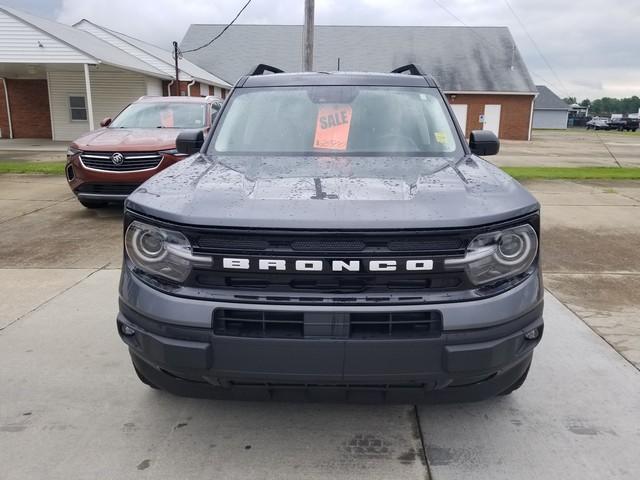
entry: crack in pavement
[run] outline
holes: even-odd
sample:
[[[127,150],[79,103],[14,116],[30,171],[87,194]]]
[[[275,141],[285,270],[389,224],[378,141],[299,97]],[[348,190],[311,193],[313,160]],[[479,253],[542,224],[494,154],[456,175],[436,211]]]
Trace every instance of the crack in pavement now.
[[[49,208],[54,207],[68,200],[69,199],[64,199],[66,200],[55,201],[51,201],[55,203],[53,203],[37,209],[14,216],[4,220],[0,221],[0,225],[20,218],[39,212]],[[27,201],[29,200],[24,200]]]
[[[87,279],[96,273],[105,269],[109,264],[109,262],[101,267],[92,271],[87,275],[83,277],[66,288],[65,288],[51,297],[45,300],[41,303],[27,312],[14,319],[4,326],[0,328],[0,332],[3,332],[13,325],[17,323],[24,318],[37,311],[68,291]]]

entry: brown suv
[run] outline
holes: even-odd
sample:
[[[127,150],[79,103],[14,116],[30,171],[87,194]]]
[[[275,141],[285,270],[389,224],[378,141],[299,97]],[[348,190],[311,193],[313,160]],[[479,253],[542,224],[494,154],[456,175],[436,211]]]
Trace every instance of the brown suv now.
[[[220,108],[222,100],[216,97],[142,97],[128,106],[113,119],[105,118],[101,123],[101,128],[83,135],[72,143],[67,152],[66,176],[70,187],[82,205],[88,208],[100,208],[110,202],[123,200],[141,184],[158,172],[180,160],[186,156],[176,151],[176,138],[183,130],[201,130],[205,132],[211,127],[212,120]]]

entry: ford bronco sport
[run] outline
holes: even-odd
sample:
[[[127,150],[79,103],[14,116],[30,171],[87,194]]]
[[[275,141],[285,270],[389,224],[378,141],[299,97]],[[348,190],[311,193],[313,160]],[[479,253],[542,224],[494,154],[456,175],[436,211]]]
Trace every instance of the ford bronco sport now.
[[[499,142],[492,132],[472,131],[468,145],[438,84],[413,64],[386,73],[286,73],[263,64],[237,82],[205,140],[201,132],[185,132],[178,137],[177,150],[193,155],[154,176],[129,196],[125,204],[124,251],[117,329],[129,349],[137,376],[149,386],[186,396],[347,401],[426,402],[477,400],[512,392],[524,382],[543,331],[543,291],[539,260],[540,205],[521,185],[479,156],[498,153]]]

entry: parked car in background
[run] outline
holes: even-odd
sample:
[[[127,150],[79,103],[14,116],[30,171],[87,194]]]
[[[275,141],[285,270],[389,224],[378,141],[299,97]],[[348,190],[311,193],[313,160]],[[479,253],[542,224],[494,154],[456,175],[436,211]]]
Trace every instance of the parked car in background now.
[[[608,118],[600,117],[594,117],[586,123],[586,128],[587,130],[591,129],[596,130],[610,130],[609,120]]]
[[[639,127],[639,123],[638,119],[622,117],[612,118],[609,122],[609,129],[621,131],[631,131],[635,132]]]
[[[142,97],[128,106],[113,119],[107,117],[101,121],[101,128],[83,135],[72,143],[67,152],[66,178],[70,187],[82,205],[88,208],[100,208],[114,201],[122,201],[142,183],[158,172],[180,160],[185,156],[176,150],[176,138],[183,130],[199,130],[205,132],[211,127],[212,121],[223,102],[215,96],[204,97]]]

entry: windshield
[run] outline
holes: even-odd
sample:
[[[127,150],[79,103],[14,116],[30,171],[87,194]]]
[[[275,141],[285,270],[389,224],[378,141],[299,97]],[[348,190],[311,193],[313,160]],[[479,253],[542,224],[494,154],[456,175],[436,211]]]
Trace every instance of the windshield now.
[[[196,103],[164,102],[151,103],[146,102],[132,104],[125,108],[114,120],[108,128],[166,128],[189,129],[199,129],[204,127],[205,123],[205,105]]]
[[[462,148],[443,100],[435,89],[421,88],[354,86],[304,86],[300,87],[251,88],[237,89],[232,96],[209,147],[209,153],[260,155],[298,155],[383,156],[395,155],[459,157],[462,153]]]

